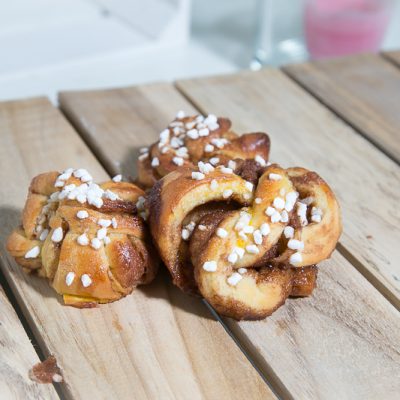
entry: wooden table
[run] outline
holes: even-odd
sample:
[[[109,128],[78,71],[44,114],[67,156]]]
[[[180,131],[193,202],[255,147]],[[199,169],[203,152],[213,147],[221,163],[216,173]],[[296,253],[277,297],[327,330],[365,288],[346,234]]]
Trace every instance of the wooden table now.
[[[400,52],[381,55],[367,55],[260,71],[119,89],[61,93],[59,110],[43,97],[0,103],[0,180],[2,184],[0,202],[2,284],[7,295],[0,291],[0,397],[20,399],[190,399],[398,399],[400,391],[400,201]],[[298,165],[317,170],[333,187],[339,198],[343,210],[344,232],[333,258],[321,264],[317,288],[311,298],[291,299],[268,319],[257,322],[238,322],[218,316],[199,299],[188,297],[172,286],[166,273],[161,273],[153,284],[139,289],[121,301],[93,309],[79,310],[61,305],[60,299],[44,280],[24,274],[4,250],[4,242],[11,229],[18,224],[30,179],[39,172],[75,166],[89,169],[98,181],[118,173],[133,177],[138,147],[151,143],[179,109],[192,113],[213,113],[231,118],[236,132],[266,130],[272,138],[272,159],[285,166]],[[54,354],[66,380],[63,384],[39,385],[28,380],[28,371],[37,361]]]

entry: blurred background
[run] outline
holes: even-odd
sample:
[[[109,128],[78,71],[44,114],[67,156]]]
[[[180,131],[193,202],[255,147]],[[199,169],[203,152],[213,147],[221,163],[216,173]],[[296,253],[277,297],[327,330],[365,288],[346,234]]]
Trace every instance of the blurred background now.
[[[47,94],[55,102],[57,90],[103,88],[234,72],[245,68],[258,69],[265,65],[278,66],[284,64],[364,52],[396,49],[400,49],[400,0],[16,0],[10,1],[0,0],[0,100]]]

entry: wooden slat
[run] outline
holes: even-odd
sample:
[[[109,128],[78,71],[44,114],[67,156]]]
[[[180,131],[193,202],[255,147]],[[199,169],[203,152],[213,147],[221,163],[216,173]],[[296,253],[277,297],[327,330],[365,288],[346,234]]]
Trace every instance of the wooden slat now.
[[[8,300],[1,286],[0,287],[0,308],[1,312],[0,317],[0,397],[5,400],[12,399],[59,399],[53,385],[41,385],[34,382],[29,379],[28,372],[34,365],[40,361],[17,315]]]
[[[400,52],[399,50],[397,51],[389,51],[382,53],[382,55],[399,66],[400,66]]]
[[[384,392],[390,398],[395,398],[400,385],[389,377],[398,373],[399,354],[396,349],[400,324],[397,312],[340,254],[335,254],[334,259],[323,264],[319,280],[319,287],[310,299],[291,300],[270,318],[260,322],[236,322],[226,318],[225,323],[251,355],[254,361],[285,398],[314,399],[327,398],[372,399]],[[183,96],[179,96],[166,85],[152,85],[143,87],[103,91],[63,93],[60,97],[62,108],[76,124],[84,138],[94,138],[107,165],[115,165],[118,160],[133,156],[127,149],[153,141],[180,108],[188,112],[194,111]],[[191,97],[191,91],[195,85],[199,101],[206,111],[231,116],[235,126],[245,130],[258,129],[268,126],[263,115],[268,111],[272,119],[285,122],[280,107],[251,104],[247,96],[250,82],[242,81],[243,77],[234,76],[229,78],[213,78],[211,86],[208,79],[181,85],[189,88],[186,93]],[[302,113],[293,102],[288,105],[301,121],[296,121],[291,117],[291,123],[301,126]],[[273,148],[284,147],[285,139],[281,138],[281,145],[275,143],[278,138],[273,134]],[[297,155],[286,152],[286,164],[293,162]],[[113,151],[108,145],[107,136],[112,136],[115,142]],[[133,134],[140,130],[143,139],[137,140]],[[315,153],[319,144],[318,140],[311,145]],[[261,81],[259,95],[264,97],[264,89]],[[322,113],[328,120],[332,120],[332,116]],[[322,121],[315,121],[315,127]],[[253,81],[254,88],[259,86]],[[301,91],[294,93],[302,96]],[[132,165],[128,171],[133,171]]]
[[[238,75],[186,81],[179,84],[188,96],[203,109],[226,115],[234,121],[234,125],[240,132],[249,131],[266,130],[271,134],[272,146],[271,160],[279,162],[286,166],[297,164],[318,171],[334,189],[339,198],[343,213],[344,232],[341,238],[341,249],[362,272],[396,307],[400,309],[400,249],[398,245],[400,218],[398,199],[399,195],[400,169],[397,165],[328,110],[291,80],[278,70],[264,70],[257,73],[247,72]]]
[[[399,138],[400,124],[400,71],[393,65],[378,55],[367,54],[355,56],[288,66],[284,68],[287,73],[304,86],[348,122],[355,127],[381,149],[398,162],[400,162],[400,142]]]
[[[383,398],[389,400],[398,398],[400,383],[398,379],[392,377],[400,375],[399,331],[400,325],[398,312],[337,252],[331,260],[320,265],[317,288],[310,298],[290,300],[266,321],[237,323],[231,320],[226,321],[229,328],[242,343],[263,371],[271,367],[296,399],[357,399],[361,400]]]
[[[176,289],[165,285],[162,276],[154,283],[113,304],[103,305],[95,309],[80,310],[62,305],[59,298],[45,280],[24,274],[8,255],[4,270],[44,352],[54,354],[63,372],[66,383],[61,386],[67,398],[121,399],[144,398],[242,398],[246,396],[257,398],[274,398],[270,390],[218,322],[210,318],[209,313],[199,299],[187,299]],[[62,116],[46,99],[34,99],[24,101],[0,103],[0,157],[2,161],[0,177],[7,186],[1,197],[1,210],[11,215],[1,227],[9,232],[18,222],[20,210],[23,205],[30,179],[37,173],[48,170],[61,170],[69,166],[82,167],[91,171],[96,180],[105,180],[107,175],[96,159]]]
[[[67,116],[78,129],[83,138],[93,151],[109,173],[113,174],[122,173],[126,177],[134,177],[136,173],[136,164],[139,148],[151,144],[155,140],[160,129],[175,115],[180,106],[188,113],[195,112],[194,108],[186,102],[182,102],[182,97],[171,84],[152,84],[141,86],[101,91],[66,92],[59,95],[60,107]],[[96,115],[97,110],[103,111]]]

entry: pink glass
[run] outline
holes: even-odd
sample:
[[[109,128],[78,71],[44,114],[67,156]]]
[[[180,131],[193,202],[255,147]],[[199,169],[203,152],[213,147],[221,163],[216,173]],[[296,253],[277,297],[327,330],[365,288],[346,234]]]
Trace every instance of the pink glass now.
[[[308,49],[310,54],[313,59],[320,59],[366,52],[377,52],[382,42],[389,20],[391,2],[388,0],[308,0],[306,3],[304,16],[306,40]]]

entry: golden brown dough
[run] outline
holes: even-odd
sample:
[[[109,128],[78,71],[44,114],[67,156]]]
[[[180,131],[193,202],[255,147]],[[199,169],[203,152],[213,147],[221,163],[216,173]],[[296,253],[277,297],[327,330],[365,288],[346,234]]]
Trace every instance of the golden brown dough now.
[[[172,172],[156,183],[149,193],[148,201],[150,230],[161,257],[171,273],[175,284],[185,291],[194,292],[198,291],[219,313],[237,319],[258,319],[266,317],[283,304],[288,296],[309,296],[316,285],[317,269],[314,265],[329,258],[336,245],[342,229],[339,205],[329,186],[315,173],[302,168],[284,169],[275,164],[262,169],[258,168],[253,161],[243,161],[234,171],[221,167],[214,168],[209,164],[199,163],[198,170],[183,168]]]
[[[65,304],[81,307],[92,307],[99,303],[105,303],[117,300],[130,293],[136,285],[148,283],[154,278],[157,267],[157,257],[149,241],[148,233],[143,220],[138,214],[136,204],[142,205],[144,192],[133,184],[125,182],[108,182],[98,185],[93,182],[89,173],[83,169],[75,170],[71,168],[62,173],[52,172],[41,174],[32,180],[22,216],[22,226],[12,232],[7,243],[7,250],[25,270],[37,272],[40,276],[48,278],[55,290],[63,296]]]
[[[192,168],[200,161],[209,162],[213,165],[227,165],[230,160],[256,159],[263,167],[268,159],[270,147],[270,141],[268,135],[262,132],[250,133],[239,136],[231,130],[231,120],[224,118],[218,118],[214,115],[202,116],[186,116],[178,114],[176,119],[170,123],[168,127],[160,133],[160,139],[149,147],[142,149],[138,161],[138,178],[137,183],[144,188],[151,188],[156,181],[170,172],[182,167]]]

